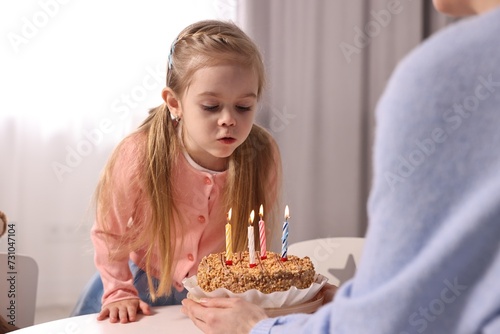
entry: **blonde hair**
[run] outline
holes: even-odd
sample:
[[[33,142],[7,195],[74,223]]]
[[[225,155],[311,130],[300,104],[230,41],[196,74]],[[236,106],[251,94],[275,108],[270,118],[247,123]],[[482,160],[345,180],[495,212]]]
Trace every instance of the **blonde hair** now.
[[[121,245],[126,248],[120,252],[133,250],[146,244],[148,248],[146,253],[145,270],[148,276],[149,289],[153,300],[158,296],[171,294],[173,263],[176,233],[174,219],[181,219],[173,197],[172,173],[182,148],[180,141],[176,133],[176,122],[171,119],[167,105],[164,104],[150,110],[149,115],[136,132],[147,134],[147,142],[144,155],[138,162],[144,166],[143,179],[139,181],[145,184],[146,194],[151,206],[150,221],[139,230],[131,229],[123,236]],[[227,212],[232,207],[233,245],[235,251],[244,251],[247,246],[247,225],[249,214],[253,209],[258,214],[260,205],[263,204],[269,231],[276,219],[281,183],[281,162],[277,144],[269,133],[261,127],[254,124],[247,139],[234,151],[229,160],[226,185],[223,203]],[[265,84],[265,72],[260,53],[252,40],[234,24],[211,20],[196,23],[185,28],[178,36],[172,47],[167,74],[167,86],[180,96],[185,92],[194,73],[200,68],[230,63],[250,67],[258,76],[258,97],[260,97]],[[104,217],[110,201],[110,175],[118,150],[116,149],[104,171],[97,189],[97,211]],[[151,272],[153,253],[159,251],[160,268],[158,289],[153,288]],[[256,245],[260,245],[257,232],[255,236]],[[106,218],[100,223],[106,229]],[[222,229],[220,238],[225,238]],[[276,185],[275,189],[268,185]]]

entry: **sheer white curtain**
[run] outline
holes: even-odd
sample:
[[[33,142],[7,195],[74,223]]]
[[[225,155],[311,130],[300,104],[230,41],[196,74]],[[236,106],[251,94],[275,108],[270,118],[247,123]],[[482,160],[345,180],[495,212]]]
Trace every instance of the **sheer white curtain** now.
[[[0,208],[16,226],[16,252],[32,255],[39,263],[40,277],[37,303],[40,307],[56,304],[73,304],[84,285],[94,271],[92,248],[89,239],[89,231],[92,220],[91,199],[101,169],[114,146],[146,117],[148,109],[162,103],[160,94],[165,82],[166,59],[171,43],[181,29],[197,20],[215,18],[236,20],[236,1],[226,0],[152,1],[111,1],[27,0],[0,2],[1,49],[0,76],[0,147],[1,151],[0,178]],[[7,250],[6,239],[1,239],[0,251]]]
[[[439,15],[424,1],[400,0],[340,1],[318,0],[307,1],[297,0],[246,0],[241,2],[240,11],[242,25],[254,38],[262,48],[269,76],[269,93],[259,120],[269,128],[278,140],[283,157],[285,202],[290,205],[291,218],[289,226],[291,242],[320,237],[363,236],[366,228],[366,204],[370,183],[371,144],[374,130],[374,108],[387,80],[398,61],[429,34],[447,23],[447,19]]]

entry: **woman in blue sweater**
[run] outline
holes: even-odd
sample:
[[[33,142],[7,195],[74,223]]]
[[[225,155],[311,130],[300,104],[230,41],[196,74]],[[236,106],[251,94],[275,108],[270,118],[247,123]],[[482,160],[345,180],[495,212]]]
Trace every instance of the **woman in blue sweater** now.
[[[368,204],[369,225],[363,257],[355,277],[340,288],[332,302],[324,306],[313,315],[293,315],[268,319],[260,308],[237,299],[211,299],[199,304],[185,299],[183,310],[206,333],[349,333],[404,334],[413,333],[468,334],[473,333],[500,334],[500,17],[500,0],[434,0],[435,7],[444,13],[457,16],[480,14],[461,21],[434,35],[413,51],[398,65],[377,107],[377,132],[374,153],[374,181]]]

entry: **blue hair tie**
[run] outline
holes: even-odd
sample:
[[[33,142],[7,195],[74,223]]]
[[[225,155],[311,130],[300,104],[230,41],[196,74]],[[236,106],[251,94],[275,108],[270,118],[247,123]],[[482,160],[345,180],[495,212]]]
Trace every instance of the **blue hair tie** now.
[[[171,46],[170,51],[168,57],[168,69],[170,70],[172,68],[173,60],[173,55],[175,48],[176,43],[177,41],[177,37],[173,42]]]

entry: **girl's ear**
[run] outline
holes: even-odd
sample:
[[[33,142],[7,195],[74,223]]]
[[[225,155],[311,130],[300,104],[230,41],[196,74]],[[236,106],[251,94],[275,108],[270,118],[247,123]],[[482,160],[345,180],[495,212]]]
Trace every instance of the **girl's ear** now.
[[[162,91],[162,97],[163,99],[167,105],[171,114],[176,117],[180,119],[182,115],[181,114],[182,112],[180,106],[180,101],[170,87],[165,87]]]

